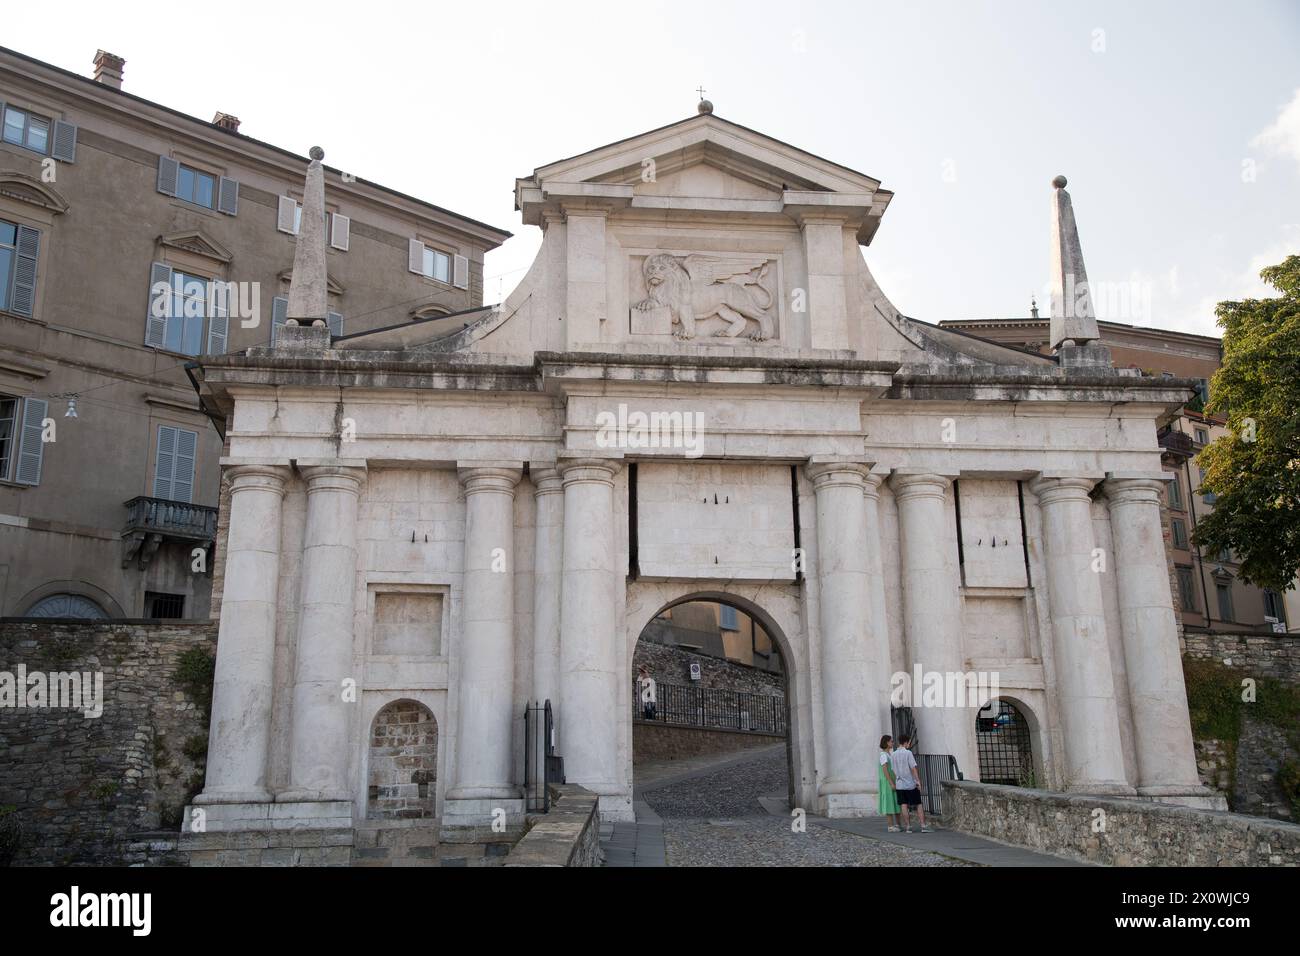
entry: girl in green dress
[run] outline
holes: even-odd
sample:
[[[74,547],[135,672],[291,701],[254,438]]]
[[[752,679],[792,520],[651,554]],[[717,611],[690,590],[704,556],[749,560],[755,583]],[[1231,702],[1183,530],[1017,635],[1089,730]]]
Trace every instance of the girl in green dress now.
[[[899,806],[895,786],[895,780],[890,755],[893,750],[893,738],[885,734],[880,741],[880,751],[878,778],[879,812],[889,818],[888,832],[901,832],[898,823]]]

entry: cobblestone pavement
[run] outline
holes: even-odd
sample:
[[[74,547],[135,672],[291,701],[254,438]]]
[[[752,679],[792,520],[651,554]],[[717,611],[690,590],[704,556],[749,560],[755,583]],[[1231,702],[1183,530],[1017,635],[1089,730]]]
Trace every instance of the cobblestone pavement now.
[[[749,760],[732,762],[714,771],[703,769],[690,778],[644,789],[640,797],[661,821],[666,863],[671,866],[959,866],[970,865],[935,853],[885,843],[863,836],[829,829],[809,822],[804,832],[793,832],[791,817],[769,815],[758,802],[760,796],[784,793],[788,788],[786,757],[783,747],[761,752]],[[639,842],[635,855],[639,866],[646,851]]]

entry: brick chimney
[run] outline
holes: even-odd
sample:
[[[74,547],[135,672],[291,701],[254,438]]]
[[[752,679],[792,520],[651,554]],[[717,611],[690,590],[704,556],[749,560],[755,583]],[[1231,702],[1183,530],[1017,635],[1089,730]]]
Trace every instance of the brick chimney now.
[[[94,81],[118,90],[122,88],[125,59],[100,49],[96,54],[94,60]]]
[[[235,132],[239,130],[240,121],[238,117],[218,111],[214,117],[212,123],[220,128]]]

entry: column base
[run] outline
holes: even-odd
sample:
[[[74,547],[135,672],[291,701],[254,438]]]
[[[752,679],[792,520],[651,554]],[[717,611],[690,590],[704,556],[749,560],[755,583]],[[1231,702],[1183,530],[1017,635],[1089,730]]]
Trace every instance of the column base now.
[[[819,815],[834,819],[870,817],[878,815],[878,794],[873,791],[869,792],[823,794],[819,797],[818,804]]]
[[[206,806],[228,804],[247,804],[268,803],[272,802],[274,798],[270,791],[263,789],[235,790],[206,789],[193,798],[193,806]]]
[[[525,801],[517,795],[511,798],[479,798],[453,797],[449,795],[444,799],[439,838],[441,843],[513,843],[521,836],[525,828]]]
[[[635,813],[631,796],[627,793],[615,794],[598,795],[598,810],[600,822],[635,822]]]
[[[1137,796],[1137,791],[1126,783],[1119,781],[1100,781],[1091,783],[1069,786],[1065,792],[1070,794],[1081,795],[1131,797]]]
[[[1228,811],[1226,797],[1204,786],[1193,785],[1191,786],[1166,786],[1138,787],[1138,796],[1154,802],[1209,810]]]
[[[274,797],[276,803],[310,803],[350,801],[350,792],[344,789],[318,789],[297,788],[280,791]]]
[[[182,831],[186,833],[348,828],[353,826],[352,803],[348,801],[308,802],[261,802],[209,804],[200,806],[197,797],[194,806],[186,808]]]

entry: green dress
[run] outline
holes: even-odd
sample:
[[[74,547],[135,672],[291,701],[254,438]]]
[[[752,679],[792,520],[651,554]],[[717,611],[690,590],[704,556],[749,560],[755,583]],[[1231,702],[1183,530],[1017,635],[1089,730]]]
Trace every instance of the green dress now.
[[[878,766],[879,813],[883,815],[896,814],[900,812],[890,763],[887,759]],[[882,751],[883,756],[888,757],[887,752]]]

